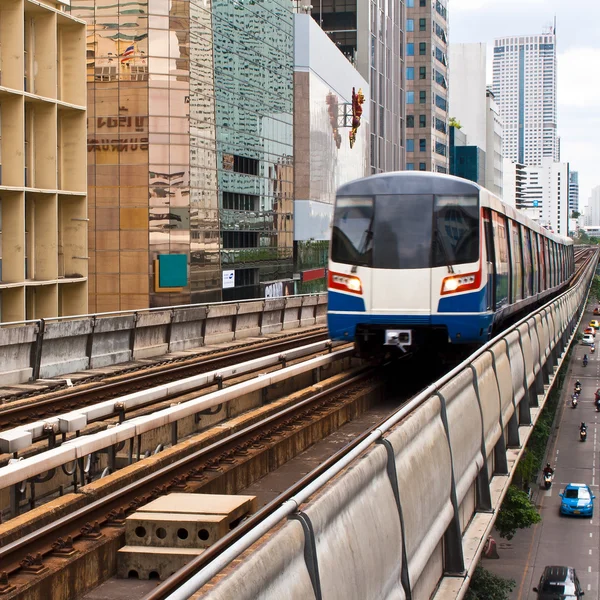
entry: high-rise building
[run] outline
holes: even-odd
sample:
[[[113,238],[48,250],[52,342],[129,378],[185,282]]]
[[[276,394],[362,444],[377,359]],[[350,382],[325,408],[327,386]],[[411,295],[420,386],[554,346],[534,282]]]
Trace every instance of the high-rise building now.
[[[418,170],[448,173],[449,169],[448,134],[448,61],[447,57],[448,29],[447,0],[411,0],[407,4],[406,35],[406,155],[406,168],[410,170]]]
[[[569,212],[579,212],[579,194],[578,171],[570,171],[569,178]]]
[[[326,273],[333,209],[337,188],[351,180],[370,174],[369,155],[369,85],[309,14],[295,14],[294,131],[294,249],[296,274],[295,291],[302,293],[326,290]],[[351,146],[350,139],[352,120],[352,89],[358,95],[362,93],[363,100],[359,126]]]
[[[585,208],[585,226],[593,226],[597,227],[600,226],[600,186],[596,186],[591,191],[591,196],[588,201],[588,204]]]
[[[501,197],[503,196],[503,157],[502,148],[504,133],[504,127],[495,98],[491,89],[486,89],[486,180],[485,187],[489,190]]]
[[[312,16],[370,85],[370,128],[371,132],[370,151],[371,173],[400,170],[405,167],[405,136],[404,105],[405,83],[404,74],[405,66],[404,45],[405,0],[382,1],[372,0],[300,0],[301,5],[312,7]]]
[[[293,280],[293,0],[234,1],[230,0],[153,0],[119,4],[108,0],[72,0],[72,13],[87,21],[88,87],[88,174],[90,198],[90,309],[97,312],[262,296],[270,283]]]
[[[523,188],[523,199],[517,208],[542,225],[561,235],[568,236],[569,200],[568,193],[569,163],[554,162],[551,158],[545,158],[540,166],[525,166],[526,179]]]
[[[522,208],[524,199],[524,187],[527,179],[527,175],[525,169],[525,165],[511,161],[511,159],[503,158],[503,189],[502,198],[505,203],[515,208]]]
[[[449,174],[470,180],[484,187],[486,178],[486,153],[478,146],[471,143],[471,138],[464,133],[457,125],[451,125],[449,131]]]
[[[0,176],[0,321],[7,322],[86,313],[88,284],[86,146],[85,23],[69,14],[66,2],[50,0],[39,2],[13,0],[0,3],[1,76],[0,115],[1,119],[0,142],[1,165]]]
[[[484,176],[482,185],[500,197],[502,196],[502,174],[503,164],[502,149],[503,125],[493,93],[486,86],[486,45],[482,43],[469,43],[465,44],[449,44],[449,56],[451,75],[451,83],[449,95],[449,116],[459,122],[463,133],[468,137],[468,143],[481,151],[476,154],[485,161],[479,172]],[[451,173],[459,164],[450,165]]]
[[[500,109],[500,115],[504,123],[503,155],[511,160],[529,165],[541,165],[544,158],[549,158],[555,161],[560,160],[557,132],[556,77],[556,41],[555,28],[551,28],[544,33],[536,35],[503,37],[495,40],[493,63],[493,92]]]

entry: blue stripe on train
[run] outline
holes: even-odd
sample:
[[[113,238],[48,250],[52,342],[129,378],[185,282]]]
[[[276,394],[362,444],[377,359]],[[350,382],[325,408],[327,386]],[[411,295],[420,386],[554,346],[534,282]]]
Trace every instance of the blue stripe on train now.
[[[438,304],[438,311],[442,313],[458,313],[454,315],[445,314],[441,315],[374,315],[365,312],[365,304],[362,298],[329,290],[328,298],[328,311],[364,312],[364,315],[350,314],[334,314],[328,313],[328,326],[331,338],[337,340],[350,340],[354,339],[357,324],[372,324],[398,326],[425,326],[429,325],[446,326],[448,330],[448,335],[453,343],[462,343],[485,342],[489,337],[489,330],[494,315],[486,311],[487,296],[487,289],[485,285],[481,290],[465,294],[441,298]],[[469,316],[459,313],[481,313]]]
[[[438,304],[438,312],[443,313],[459,313],[463,312],[474,313],[484,313],[487,309],[487,286],[484,286],[481,290],[464,294],[445,296],[441,297]]]
[[[335,311],[342,311],[365,312],[365,303],[363,298],[355,295],[346,294],[330,290],[328,292],[328,310]]]
[[[357,324],[367,324],[397,326],[425,325],[430,324],[436,326],[446,326],[451,343],[483,343],[489,339],[489,329],[493,319],[493,314],[467,315],[435,315],[431,317],[423,317],[421,321],[417,323],[415,318],[411,316],[396,315],[346,314],[336,314],[328,313],[327,317],[330,338],[334,340],[354,340]]]

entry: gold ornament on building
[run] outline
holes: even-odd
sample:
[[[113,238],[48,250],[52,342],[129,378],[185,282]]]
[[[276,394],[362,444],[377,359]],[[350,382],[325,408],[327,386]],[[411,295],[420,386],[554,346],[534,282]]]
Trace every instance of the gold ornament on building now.
[[[349,135],[350,145],[351,149],[353,147],[356,140],[356,134],[361,123],[362,109],[362,105],[364,102],[364,95],[361,88],[356,94],[355,87],[352,90],[352,127]]]

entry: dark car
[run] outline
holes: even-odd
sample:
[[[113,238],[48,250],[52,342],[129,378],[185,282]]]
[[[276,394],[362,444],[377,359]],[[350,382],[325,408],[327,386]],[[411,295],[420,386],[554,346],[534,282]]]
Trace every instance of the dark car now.
[[[584,594],[574,568],[563,566],[546,566],[539,582],[538,587],[532,588],[537,594],[538,600],[550,600],[577,599],[582,598]]]

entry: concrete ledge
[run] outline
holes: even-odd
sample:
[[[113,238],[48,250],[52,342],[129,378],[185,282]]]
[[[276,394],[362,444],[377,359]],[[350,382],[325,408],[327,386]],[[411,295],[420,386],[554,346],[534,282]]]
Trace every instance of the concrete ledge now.
[[[183,351],[209,344],[227,343],[234,340],[263,335],[315,324],[315,306],[324,311],[317,322],[326,323],[326,294],[315,296],[289,297],[186,307],[175,307],[158,310],[100,316],[89,316],[58,321],[51,320],[46,323],[42,345],[40,376],[47,378],[59,376],[81,370],[102,368],[136,359],[150,358],[171,352]],[[25,325],[0,327],[0,385],[12,385],[27,382],[34,370],[31,348],[38,338],[39,322]],[[298,308],[305,303],[306,307],[300,320]],[[132,355],[131,347],[133,340],[135,344]]]

